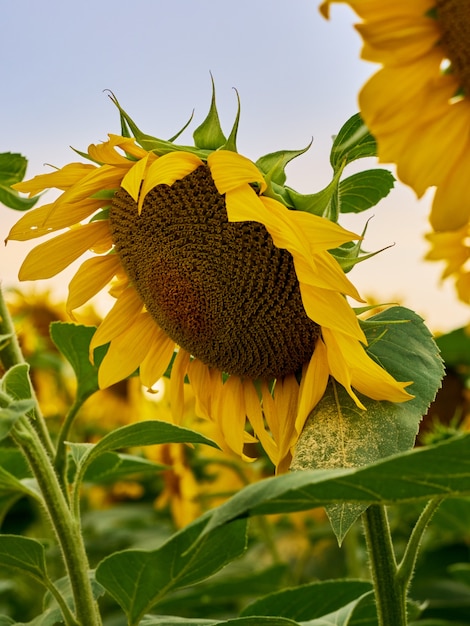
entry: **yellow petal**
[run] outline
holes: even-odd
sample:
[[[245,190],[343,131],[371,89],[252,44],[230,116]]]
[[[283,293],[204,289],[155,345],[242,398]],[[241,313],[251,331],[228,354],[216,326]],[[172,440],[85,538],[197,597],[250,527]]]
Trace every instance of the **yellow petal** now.
[[[96,211],[104,203],[100,200],[90,200],[82,202],[78,205],[67,205],[62,207],[60,211],[56,211],[56,203],[47,204],[29,211],[13,226],[6,240],[12,240],[23,241],[39,237],[44,235],[76,224]]]
[[[287,456],[298,437],[295,426],[297,415],[297,409],[299,397],[299,387],[294,374],[292,374],[276,381],[274,389],[274,394],[273,398],[279,423],[278,440],[276,441],[279,451],[279,462]]]
[[[172,358],[175,348],[175,342],[169,338],[167,334],[153,321],[153,327],[146,340],[148,347],[147,355],[141,363],[140,370],[140,378],[143,385],[150,389],[164,374]]]
[[[150,155],[150,153],[143,158],[136,162],[128,171],[122,180],[121,187],[128,192],[135,202],[137,202],[142,181],[144,178]]]
[[[166,154],[159,158],[151,164],[147,171],[140,194],[139,201],[139,212],[141,211],[143,202],[147,194],[156,186],[161,184],[172,185],[175,181],[183,178],[192,172],[203,163],[200,158],[191,153],[180,151],[174,151]]]
[[[300,283],[300,289],[304,308],[309,318],[313,320],[323,328],[328,328],[340,331],[366,343],[366,339],[364,333],[360,327],[354,312],[344,297],[339,293],[322,289],[318,289],[311,286]]]
[[[302,249],[306,245],[311,254],[332,249],[352,240],[358,240],[362,237],[353,232],[347,230],[325,218],[302,211],[296,211],[290,210],[279,202],[271,198],[262,195],[259,199],[266,209],[259,218],[252,217],[250,218],[262,222],[271,234],[276,245],[280,248],[295,249],[299,237],[301,240]],[[256,211],[260,211],[257,206]]]
[[[359,408],[365,410],[365,407],[351,388],[351,374],[350,363],[354,358],[356,351],[354,350],[350,354],[345,354],[342,350],[345,346],[339,346],[337,339],[340,333],[334,333],[328,329],[322,329],[323,339],[326,347],[328,364],[331,375],[343,386]]]
[[[169,394],[170,396],[170,404],[174,420],[176,424],[180,424],[182,422],[184,415],[184,400],[185,376],[186,376],[190,360],[190,354],[182,348],[179,348],[173,363],[171,373]]]
[[[15,184],[12,187],[20,192],[29,192],[30,196],[34,195],[48,189],[55,188],[63,190],[68,189],[92,171],[96,169],[96,165],[79,163],[71,163],[58,170],[46,174],[36,175],[33,179]]]
[[[246,415],[244,401],[243,384],[240,378],[236,376],[230,376],[221,387],[218,392],[214,394],[212,401],[212,417],[219,423],[227,443],[233,451],[239,455],[243,456],[244,438]]]
[[[92,355],[95,348],[105,344],[117,337],[125,331],[128,326],[132,325],[137,318],[141,314],[143,307],[143,303],[140,297],[133,287],[130,286],[121,293],[113,307],[108,313],[98,328],[94,335],[90,344],[90,356]]]
[[[433,202],[430,217],[430,221],[433,228],[438,231],[458,229],[467,224],[470,217],[470,205],[469,196],[470,188],[468,171],[470,171],[470,145],[467,141],[467,148],[465,153],[455,163],[453,171],[449,174],[448,178],[437,188]],[[468,119],[470,119],[470,111],[468,111]]]
[[[257,183],[260,187],[261,194],[267,187],[263,175],[254,163],[247,158],[237,153],[226,150],[220,150],[210,154],[206,160],[210,168],[212,177],[219,193],[222,194],[232,191],[237,188],[252,183]]]
[[[303,369],[300,387],[299,400],[295,426],[298,433],[302,432],[306,420],[311,412],[322,398],[325,392],[329,377],[329,368],[326,347],[321,338],[319,338],[316,343],[314,352],[308,364]]]
[[[334,257],[327,252],[323,252],[317,254],[309,259],[293,253],[296,273],[299,282],[323,289],[335,291],[350,296],[358,301],[364,302],[354,285],[349,281],[341,267]]]
[[[143,157],[148,153],[136,145],[134,139],[121,137],[121,136],[109,134],[109,140],[100,144],[91,144],[88,149],[88,153],[91,158],[96,161],[102,163],[115,166],[122,166],[129,167],[129,158],[116,151],[117,146],[129,154],[134,153],[133,156],[139,155],[139,159]]]
[[[19,280],[35,280],[52,277],[64,269],[88,250],[92,248],[101,239],[109,237],[109,225],[107,221],[97,221],[89,224],[79,226],[37,246],[27,255],[19,271]]]
[[[155,324],[152,318],[147,314],[142,314],[133,321],[132,324],[128,324],[123,332],[112,340],[105,356],[99,368],[98,377],[98,381],[100,388],[105,388],[126,378],[130,375],[135,372],[145,358],[149,350],[148,337],[152,335],[152,330]]]
[[[68,313],[84,304],[105,287],[117,273],[121,265],[118,255],[114,254],[110,254],[103,257],[94,257],[85,261],[71,280],[69,284],[69,293],[66,306]]]
[[[243,385],[246,413],[254,432],[258,438],[263,448],[274,465],[277,465],[278,457],[278,450],[276,445],[271,436],[266,429],[260,404],[260,399],[252,380],[246,380]]]

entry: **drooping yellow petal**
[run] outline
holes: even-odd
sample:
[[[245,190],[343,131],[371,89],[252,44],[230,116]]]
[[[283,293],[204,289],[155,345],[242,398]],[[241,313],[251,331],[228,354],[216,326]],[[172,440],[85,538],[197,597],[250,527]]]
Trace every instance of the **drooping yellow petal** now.
[[[11,186],[19,192],[29,193],[31,197],[47,189],[55,188],[65,190],[74,185],[92,171],[96,169],[96,165],[79,163],[71,163],[58,170],[45,174],[38,175],[27,181],[23,181]]]
[[[113,339],[103,360],[100,365],[98,373],[98,383],[101,388],[105,388],[126,378],[137,370],[137,369],[144,360],[149,350],[148,338],[151,333],[155,323],[149,314],[143,314],[134,319],[133,324],[126,323],[126,327],[121,334]]]
[[[327,252],[322,252],[308,258],[304,257],[295,253],[293,254],[296,272],[299,282],[330,291],[335,291],[350,296],[358,301],[364,302],[356,288],[349,280],[339,264],[333,256]]]
[[[470,151],[467,150],[456,162],[446,181],[442,185],[438,187],[434,196],[430,217],[430,221],[433,228],[437,231],[458,229],[465,225],[470,219],[470,181],[468,173],[470,170]],[[468,119],[470,119],[470,107],[468,113]]]
[[[247,158],[235,152],[224,150],[219,150],[210,154],[207,159],[211,174],[217,189],[220,194],[224,194],[240,187],[254,183],[259,185],[261,193],[266,190],[267,186],[262,174],[255,164]]]
[[[256,219],[264,224],[270,233],[277,247],[291,249],[297,249],[299,237],[302,248],[306,245],[312,255],[320,252],[332,249],[352,240],[360,240],[361,236],[338,225],[325,218],[302,211],[296,211],[290,210],[279,202],[269,197],[260,196],[259,200],[266,209],[258,218],[253,217],[247,217],[243,219]],[[250,211],[250,204],[244,210]],[[238,212],[241,207],[237,206]]]
[[[90,198],[95,194],[104,190],[114,190],[118,188],[126,171],[124,167],[118,168],[108,165],[101,165],[103,166],[93,168],[93,170],[74,185],[69,188],[60,196],[56,202],[57,207],[67,204],[81,202],[86,199]],[[133,162],[129,161],[129,167],[131,167]]]
[[[19,271],[19,277],[20,281],[49,278],[59,273],[102,239],[109,237],[109,226],[107,222],[99,221],[77,227],[37,246],[27,255]]]
[[[149,389],[163,376],[172,358],[175,348],[175,343],[153,320],[153,326],[145,340],[148,345],[148,351],[146,356],[141,363],[140,370],[140,378],[143,384]]]
[[[133,324],[137,317],[142,313],[143,303],[138,294],[133,287],[129,286],[121,293],[113,307],[108,313],[98,328],[94,335],[90,344],[90,356],[92,356],[95,348],[105,344],[117,337],[125,331],[128,326]]]
[[[324,394],[329,378],[329,367],[326,348],[321,336],[316,343],[314,352],[308,364],[303,369],[300,387],[297,415],[295,426],[298,433],[302,432],[306,420],[311,412],[322,398]]]
[[[117,135],[109,134],[109,140],[100,144],[91,144],[88,149],[89,156],[94,160],[101,163],[116,166],[121,166],[130,167],[129,158],[116,151],[117,146],[126,152],[140,158],[144,157],[147,153],[146,151],[135,144],[135,140],[131,138],[125,138]]]
[[[62,206],[60,211],[57,211],[55,203],[48,204],[31,210],[24,214],[16,224],[12,228],[6,240],[12,240],[23,241],[39,237],[49,233],[75,225],[93,213],[102,206],[103,200],[85,200],[78,204]]]
[[[289,455],[291,449],[298,437],[295,427],[299,395],[299,386],[293,373],[281,379],[278,379],[275,384],[273,397],[279,424],[278,437],[280,438],[276,441],[279,451],[279,457],[278,464]]]
[[[239,377],[235,376],[230,376],[214,395],[212,402],[212,409],[213,419],[215,418],[221,427],[225,440],[232,450],[239,455],[243,456],[244,436],[245,431],[246,413],[244,402],[243,384]]]
[[[361,329],[354,312],[345,299],[340,293],[315,288],[311,286],[300,283],[300,290],[304,307],[308,317],[324,328],[328,328],[345,333],[357,339],[366,343],[366,339],[363,330]]]
[[[161,184],[172,185],[175,181],[183,178],[192,172],[203,163],[200,158],[192,153],[181,151],[177,151],[168,153],[160,157],[150,165],[144,178],[139,198],[139,212],[141,211],[143,202],[148,192],[156,186]]]
[[[278,450],[276,444],[269,433],[266,429],[260,404],[260,398],[252,380],[245,380],[243,386],[246,412],[249,421],[264,450],[265,450],[272,463],[276,466],[278,458]]]
[[[169,388],[170,402],[173,417],[176,424],[181,424],[184,414],[184,396],[185,376],[186,376],[190,360],[190,354],[182,348],[179,348],[175,357],[172,368]]]
[[[118,272],[121,262],[117,254],[111,254],[101,257],[94,257],[85,261],[71,280],[69,284],[69,293],[66,305],[67,310],[69,313],[87,302],[107,285]]]

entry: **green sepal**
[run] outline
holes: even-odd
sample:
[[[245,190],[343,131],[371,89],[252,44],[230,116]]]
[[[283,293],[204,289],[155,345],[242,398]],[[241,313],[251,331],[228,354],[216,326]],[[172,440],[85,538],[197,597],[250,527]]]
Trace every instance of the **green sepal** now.
[[[235,90],[237,98],[237,102],[238,104],[236,117],[231,131],[227,140],[223,146],[221,146],[222,149],[230,151],[237,152],[236,142],[237,136],[240,117],[241,108],[241,104],[239,94],[237,90]]]
[[[283,150],[270,153],[259,158],[255,163],[258,168],[264,174],[266,183],[274,182],[279,185],[285,185],[286,179],[285,168],[289,162],[308,151],[312,144],[312,140],[305,148],[298,150]]]
[[[311,194],[302,194],[288,187],[285,188],[290,201],[296,210],[308,212],[321,217],[327,217],[333,221],[337,221],[331,219],[331,213],[330,209],[333,198],[337,190],[342,169],[339,169],[335,174],[331,182],[325,188],[318,192]]]
[[[100,212],[93,216],[92,217],[89,221],[91,224],[91,222],[107,220],[109,219],[109,212],[110,206],[103,208]],[[114,194],[116,192],[113,192],[113,196]]]
[[[216,150],[226,144],[227,140],[222,130],[216,104],[216,97],[214,81],[211,74],[212,90],[212,97],[209,112],[207,116],[200,126],[197,127],[193,133],[194,142],[196,147],[209,150]]]
[[[194,110],[193,110],[188,120],[178,132],[170,138],[167,140],[170,142],[174,142],[188,127],[192,121],[194,116]]]
[[[361,244],[363,239],[364,239],[369,221],[368,219],[361,234],[361,239],[356,242],[347,242],[336,248],[329,251],[330,253],[340,265],[344,272],[347,273],[357,264],[371,258],[389,248],[393,246],[388,246],[376,251],[368,253],[361,249]]]

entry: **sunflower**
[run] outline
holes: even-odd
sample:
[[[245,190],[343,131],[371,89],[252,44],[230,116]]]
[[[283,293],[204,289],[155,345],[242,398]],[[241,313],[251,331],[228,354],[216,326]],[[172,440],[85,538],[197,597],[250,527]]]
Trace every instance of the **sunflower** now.
[[[470,3],[460,0],[396,0],[390,3],[379,0],[347,0],[362,20],[356,27],[363,39],[362,58],[381,64],[382,68],[365,84],[359,95],[361,114],[366,124],[377,140],[379,160],[396,164],[398,177],[422,196],[428,187],[436,187],[430,218],[434,231],[456,230],[464,226],[470,217],[470,187],[468,181],[470,160]],[[325,0],[319,9],[328,17],[330,3],[340,0]]]
[[[111,135],[104,143],[90,145],[84,156],[92,163],[75,162],[15,186],[17,191],[33,194],[54,187],[63,192],[55,201],[28,212],[12,229],[7,239],[27,240],[60,230],[67,230],[33,248],[20,268],[20,281],[51,278],[91,249],[93,256],[86,259],[70,282],[67,308],[71,313],[112,282],[111,293],[117,300],[94,334],[89,355],[100,345],[110,344],[99,369],[99,386],[106,387],[139,370],[141,382],[150,389],[165,374],[171,362],[170,398],[176,422],[181,412],[184,381],[189,380],[194,390],[198,415],[215,423],[221,444],[245,457],[246,444],[259,441],[280,472],[288,467],[292,450],[307,417],[323,395],[330,375],[343,385],[359,408],[365,409],[357,392],[376,400],[403,402],[411,397],[404,389],[408,383],[398,382],[367,354],[365,336],[345,295],[360,300],[359,294],[329,250],[359,237],[324,218],[299,210],[289,202],[283,165],[294,156],[286,151],[264,156],[255,163],[235,151],[239,113],[227,140],[221,131],[214,96],[208,117],[194,133],[195,146],[180,146],[142,133],[113,97],[121,116],[122,135]]]
[[[459,299],[470,305],[470,272],[469,268],[470,250],[470,225],[468,224],[463,227],[454,231],[438,232],[429,233],[425,236],[431,244],[431,249],[427,254],[425,258],[431,261],[444,261],[446,266],[442,274],[442,280],[452,277],[455,279],[455,286]]]

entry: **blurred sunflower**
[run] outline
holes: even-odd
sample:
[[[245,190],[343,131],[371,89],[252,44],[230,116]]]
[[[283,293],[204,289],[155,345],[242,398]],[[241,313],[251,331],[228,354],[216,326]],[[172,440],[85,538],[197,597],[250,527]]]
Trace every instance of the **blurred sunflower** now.
[[[396,0],[390,3],[379,0],[343,0],[364,20],[356,27],[363,39],[362,58],[381,64],[382,68],[365,84],[359,95],[360,110],[365,123],[377,140],[379,160],[396,164],[399,178],[414,189],[420,197],[428,187],[436,187],[430,218],[434,230],[441,231],[459,229],[468,221],[470,214],[470,189],[468,178],[470,161],[470,3],[460,0]],[[341,0],[325,0],[319,8],[327,18],[330,4]]]
[[[436,261],[444,261],[446,266],[442,274],[442,280],[452,277],[455,279],[455,286],[459,299],[470,305],[470,271],[468,262],[470,258],[470,223],[461,228],[453,231],[430,233],[425,236],[431,244],[431,248],[426,257],[427,260]]]
[[[181,414],[182,392],[186,376],[195,390],[197,414],[215,423],[222,442],[238,454],[244,456],[245,445],[258,439],[280,472],[288,467],[291,451],[309,413],[322,397],[330,375],[345,387],[360,409],[364,407],[356,391],[376,400],[405,401],[411,397],[404,389],[408,383],[397,382],[365,352],[366,338],[345,295],[360,300],[359,294],[329,250],[359,237],[324,218],[297,209],[285,181],[285,163],[304,151],[273,153],[253,162],[235,151],[239,113],[227,140],[221,130],[214,98],[207,118],[194,132],[195,147],[181,146],[143,134],[115,100],[121,115],[121,135],[109,135],[109,141],[89,147],[85,155],[92,163],[75,162],[55,171],[15,185],[15,190],[32,194],[53,187],[64,191],[54,202],[28,212],[12,229],[7,239],[28,240],[62,229],[70,229],[31,250],[20,269],[20,280],[49,279],[91,249],[95,255],[84,262],[70,282],[67,309],[76,310],[116,278],[111,293],[117,300],[93,337],[91,349],[110,343],[99,370],[99,384],[104,388],[139,370],[142,383],[150,389],[172,362],[170,395],[175,416]],[[246,417],[251,425],[251,433],[246,430]]]

